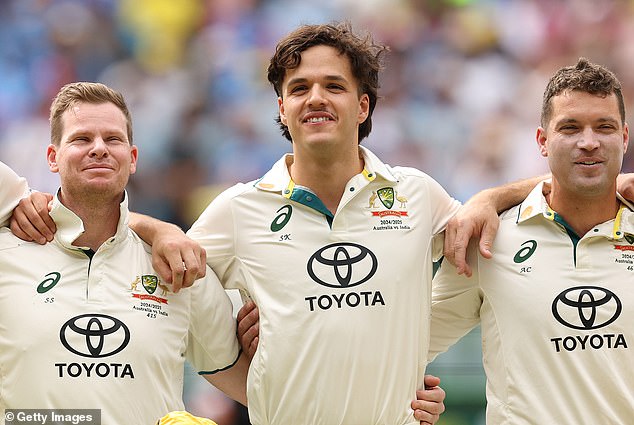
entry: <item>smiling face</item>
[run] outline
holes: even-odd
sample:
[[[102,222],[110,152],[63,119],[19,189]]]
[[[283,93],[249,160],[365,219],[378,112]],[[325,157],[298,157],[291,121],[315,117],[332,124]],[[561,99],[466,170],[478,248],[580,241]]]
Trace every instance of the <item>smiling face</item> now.
[[[282,86],[282,95],[278,101],[281,122],[288,127],[293,143],[294,149],[316,149],[325,150],[336,148],[358,148],[358,127],[368,117],[369,99],[367,94],[359,95],[358,83],[352,74],[349,59],[330,46],[320,45],[309,48],[301,53],[301,62],[298,67],[287,71]]]
[[[537,132],[537,140],[542,156],[547,157],[553,177],[552,190],[553,195],[586,199],[608,196],[613,196],[616,191],[616,177],[621,170],[623,157],[628,145],[628,125],[622,123],[618,102],[614,93],[606,96],[595,95],[579,90],[568,90],[552,98],[552,115],[545,129],[540,127]]]
[[[128,139],[127,122],[125,115],[117,106],[110,102],[98,103],[77,102],[62,114],[62,131],[60,143],[48,145],[47,155],[50,170],[60,174],[63,198],[77,200],[97,199],[101,202],[116,199],[120,200],[130,175],[136,171],[137,147],[131,145]]]

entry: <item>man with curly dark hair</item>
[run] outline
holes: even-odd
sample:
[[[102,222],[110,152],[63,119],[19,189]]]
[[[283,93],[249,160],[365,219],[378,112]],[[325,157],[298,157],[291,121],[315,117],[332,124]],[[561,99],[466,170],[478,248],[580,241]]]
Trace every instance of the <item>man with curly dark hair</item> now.
[[[370,133],[372,115],[378,98],[379,74],[387,47],[375,42],[370,35],[356,35],[348,23],[301,26],[279,42],[268,69],[268,77],[278,96],[279,115],[277,120],[285,137],[292,142],[292,154],[285,155],[260,180],[232,187],[215,199],[187,233],[206,250],[208,262],[226,288],[237,288],[260,308],[259,345],[253,356],[249,376],[249,413],[253,424],[417,424],[409,404],[423,384],[428,344],[432,263],[441,250],[434,251],[432,242],[461,206],[436,182],[420,170],[387,165],[359,143]],[[433,423],[444,408],[442,390],[436,388],[418,395],[429,399],[426,423]],[[485,216],[497,222],[494,206],[492,215]]]

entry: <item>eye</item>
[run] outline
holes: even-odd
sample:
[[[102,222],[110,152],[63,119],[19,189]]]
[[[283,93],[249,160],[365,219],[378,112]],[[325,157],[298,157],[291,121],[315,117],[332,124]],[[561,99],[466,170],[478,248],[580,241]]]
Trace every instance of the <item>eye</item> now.
[[[328,87],[329,90],[337,92],[345,91],[345,87],[339,84],[329,84]]]
[[[289,91],[290,94],[295,94],[295,95],[304,93],[307,89],[307,87],[303,85],[299,85],[290,88]]]
[[[565,124],[567,125],[563,125],[557,129],[561,132],[566,133],[573,133],[577,131],[578,129],[579,128],[575,125],[569,124]]]

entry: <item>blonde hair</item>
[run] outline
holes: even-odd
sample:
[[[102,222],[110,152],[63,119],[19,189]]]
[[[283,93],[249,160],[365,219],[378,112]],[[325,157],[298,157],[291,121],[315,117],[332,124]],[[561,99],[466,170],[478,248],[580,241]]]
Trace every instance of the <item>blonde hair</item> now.
[[[93,104],[112,103],[120,109],[126,118],[127,124],[127,133],[129,144],[133,144],[131,116],[122,94],[101,83],[87,82],[75,82],[63,86],[53,100],[50,110],[51,143],[57,146],[61,143],[61,139],[63,131],[62,114],[80,101]]]

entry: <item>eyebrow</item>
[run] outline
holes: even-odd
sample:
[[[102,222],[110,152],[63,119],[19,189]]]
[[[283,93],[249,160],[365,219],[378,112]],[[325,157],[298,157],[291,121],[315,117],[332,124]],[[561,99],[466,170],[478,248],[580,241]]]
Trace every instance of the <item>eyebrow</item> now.
[[[348,80],[342,76],[340,75],[328,75],[324,77],[324,78],[329,81],[347,82]],[[288,82],[288,86],[305,83],[309,80],[308,79],[303,77],[295,77],[297,78],[293,78]]]
[[[78,129],[68,134],[64,140],[71,140],[75,138],[84,136],[85,137],[90,137],[90,138],[94,137],[95,133],[92,129]],[[113,137],[111,136],[120,137],[128,138],[127,132],[119,129],[108,129],[103,131],[106,137]]]
[[[595,121],[595,122],[602,123],[613,123],[617,124],[621,121],[619,120],[608,117],[603,117],[596,120]],[[579,120],[572,118],[567,118],[556,122],[556,125],[570,124],[574,124],[579,122]]]

